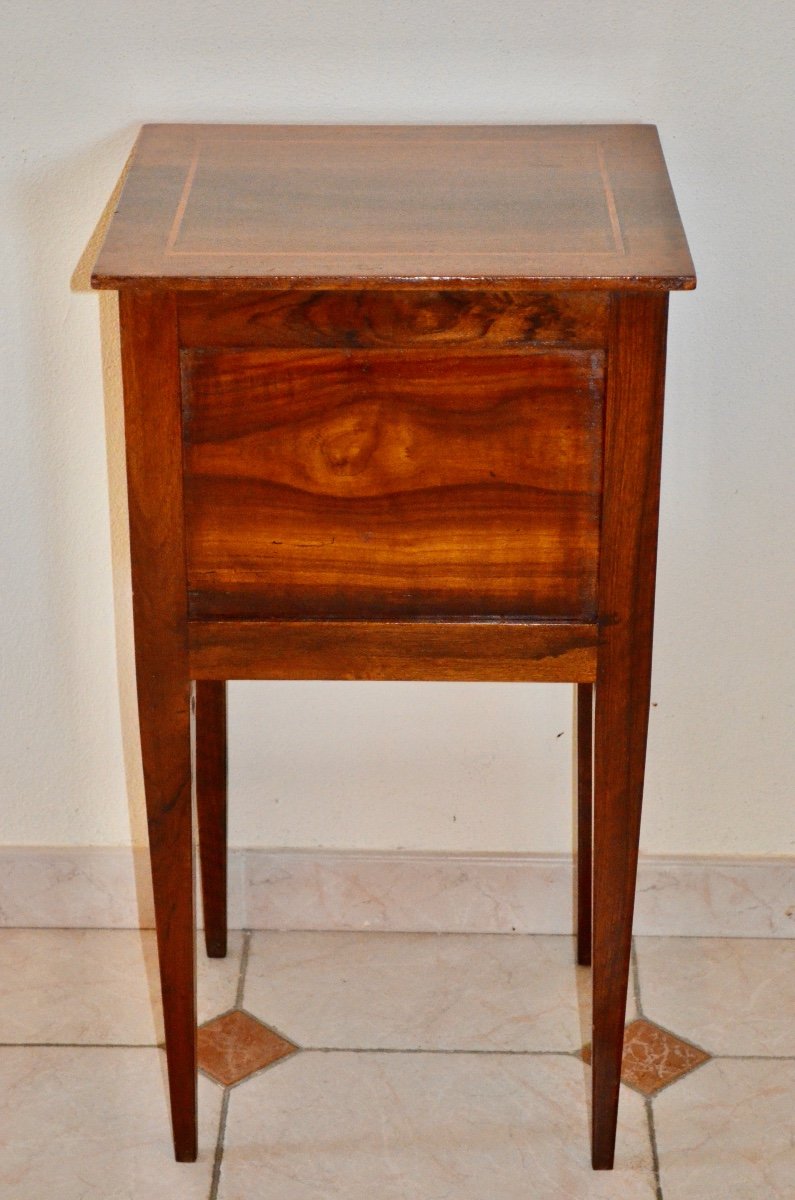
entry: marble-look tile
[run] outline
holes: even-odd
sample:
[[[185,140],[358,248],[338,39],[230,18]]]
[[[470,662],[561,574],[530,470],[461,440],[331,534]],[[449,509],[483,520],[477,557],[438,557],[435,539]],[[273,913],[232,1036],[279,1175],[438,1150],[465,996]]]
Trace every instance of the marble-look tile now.
[[[417,932],[499,932],[570,933],[573,927],[573,876],[570,856],[406,853],[265,851],[248,849],[245,856],[246,927],[267,929],[412,931]]]
[[[77,847],[0,847],[0,927],[154,928],[154,919],[148,847]],[[243,929],[243,869],[244,851],[232,848],[229,853],[228,888],[229,926]]]
[[[754,939],[641,938],[635,939],[643,1015],[685,1036],[714,1055],[795,1055],[795,950],[791,941]]]
[[[200,932],[197,939],[197,1021],[202,1023],[233,1007],[236,1002],[244,935],[241,931],[229,931],[228,936],[227,954],[225,958],[208,958],[204,949],[203,937]]]
[[[667,859],[650,857],[639,861],[634,930],[641,935],[783,938],[795,938],[795,860],[760,858],[715,859],[710,857]]]
[[[0,1049],[0,1126],[4,1132],[0,1148],[0,1196],[13,1200],[143,1200],[206,1200],[212,1174],[222,1092],[215,1084],[199,1079],[199,1161],[194,1164],[177,1164],[173,1157],[164,1073],[164,1054],[155,1048],[14,1047]]]
[[[163,1036],[155,935],[152,931],[108,930],[0,929],[0,1043],[117,1043],[131,1045],[155,1045]],[[199,1020],[205,1020],[234,1005],[240,964],[242,933],[232,933],[227,958],[208,960],[200,949],[197,957],[198,973]]]
[[[144,852],[126,847],[3,847],[0,854],[0,926],[53,927],[97,927],[120,928],[149,927],[153,926],[153,908]]]
[[[268,850],[232,848],[229,855],[229,923],[231,928],[484,932],[569,933],[573,926],[572,858],[567,855]],[[771,937],[795,936],[795,862],[791,859],[640,858],[635,928],[640,934]],[[147,848],[87,847],[0,847],[0,926],[137,928],[154,926]]]
[[[235,1010],[216,1018],[198,1029],[198,1060],[200,1069],[224,1086],[230,1086],[252,1074],[296,1052],[294,1045],[243,1011]]]
[[[628,1092],[622,1096],[615,1171],[591,1171],[586,1095],[586,1070],[578,1060],[566,1056],[438,1054],[318,1053],[302,1052],[231,1092],[219,1200],[249,1200],[254,1196],[278,1196],[280,1200],[362,1200],[374,1196],[387,1200],[454,1197],[458,1200],[527,1200],[653,1200],[655,1194],[648,1129],[641,1097]]]
[[[269,929],[353,930],[376,929],[387,931],[568,933],[574,928],[572,859],[568,855],[392,853],[321,851],[274,851],[250,849],[244,851],[244,889],[247,907],[246,927]],[[795,936],[795,863],[792,859],[641,858],[639,862],[635,930],[642,934],[789,937]]]
[[[543,1050],[576,1050],[590,1035],[590,971],[576,967],[573,938],[537,936],[282,932],[253,934],[244,995],[244,1008],[303,1047],[369,1049]],[[630,996],[630,1016],[634,1016],[634,1002]]]
[[[625,1030],[621,1078],[624,1083],[649,1096],[708,1061],[709,1055],[643,1018],[630,1023]],[[582,1056],[585,1062],[591,1063],[591,1044],[583,1048]]]
[[[795,1196],[795,1150],[793,1146],[793,1098],[795,1094],[795,1061],[721,1060],[713,1061],[654,1099],[653,1106],[664,1200],[788,1200]]]

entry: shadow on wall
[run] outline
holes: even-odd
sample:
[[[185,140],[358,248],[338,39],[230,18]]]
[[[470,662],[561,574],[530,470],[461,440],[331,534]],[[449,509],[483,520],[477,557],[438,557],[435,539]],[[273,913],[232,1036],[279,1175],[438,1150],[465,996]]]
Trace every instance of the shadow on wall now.
[[[141,764],[135,675],[125,451],[123,397],[117,292],[93,292],[90,281],[91,271],[117,203],[132,160],[130,153],[117,183],[78,262],[70,281],[72,291],[93,294],[98,301],[100,331],[109,503],[115,633],[122,744],[131,838],[134,847],[147,844],[146,813]],[[152,913],[151,880],[147,855],[134,853],[134,863],[137,897],[142,926]]]

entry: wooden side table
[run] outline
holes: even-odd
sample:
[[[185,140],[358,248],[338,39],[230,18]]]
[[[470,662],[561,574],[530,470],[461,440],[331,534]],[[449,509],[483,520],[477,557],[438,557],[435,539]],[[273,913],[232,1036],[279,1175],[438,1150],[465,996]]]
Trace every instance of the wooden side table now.
[[[197,1156],[190,712],[195,695],[195,782],[208,954],[224,955],[226,946],[225,680],[232,678],[568,681],[577,684],[579,751],[579,962],[590,962],[593,929],[593,1165],[609,1169],[613,1162],[648,716],[668,291],[695,287],[694,273],[654,126],[467,127],[302,127],[161,125],[144,127],[92,281],[120,293],[138,696],[176,1158]]]

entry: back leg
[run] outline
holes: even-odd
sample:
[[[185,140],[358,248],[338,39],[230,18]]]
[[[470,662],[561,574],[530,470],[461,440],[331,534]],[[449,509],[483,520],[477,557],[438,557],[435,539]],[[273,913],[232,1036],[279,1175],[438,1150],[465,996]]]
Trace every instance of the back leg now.
[[[593,782],[592,758],[593,738],[593,684],[576,684],[576,743],[577,779],[577,963],[588,967],[591,963],[592,899],[592,804]]]
[[[195,682],[195,779],[206,952],[211,957],[225,957],[227,950],[227,745],[226,722],[226,681],[202,681]]]

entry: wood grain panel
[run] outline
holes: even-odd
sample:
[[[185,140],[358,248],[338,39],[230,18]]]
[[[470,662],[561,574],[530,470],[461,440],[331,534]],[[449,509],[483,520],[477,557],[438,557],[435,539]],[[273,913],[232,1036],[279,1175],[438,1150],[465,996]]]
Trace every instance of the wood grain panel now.
[[[189,625],[190,662],[193,678],[376,680],[435,681],[591,681],[595,678],[598,632],[596,624],[555,623],[358,621],[324,621],[193,620]]]
[[[185,347],[271,347],[362,348],[430,346],[449,348],[557,344],[575,347],[603,347],[606,343],[608,294],[597,292],[473,292],[450,290],[384,291],[296,291],[281,292],[181,293],[178,300],[180,343]]]
[[[603,357],[586,351],[473,355],[416,351],[222,352],[183,355],[185,497],[191,615],[328,616],[510,615],[587,618],[594,612],[598,533]]]

